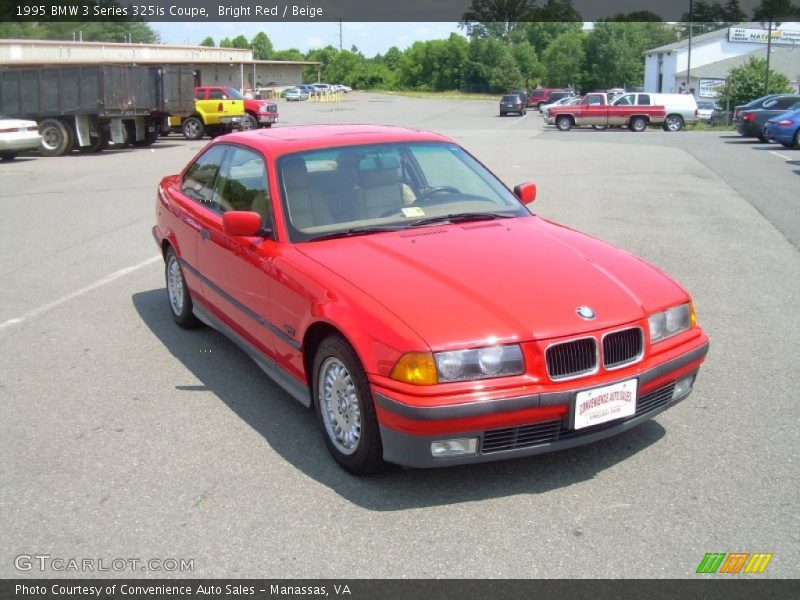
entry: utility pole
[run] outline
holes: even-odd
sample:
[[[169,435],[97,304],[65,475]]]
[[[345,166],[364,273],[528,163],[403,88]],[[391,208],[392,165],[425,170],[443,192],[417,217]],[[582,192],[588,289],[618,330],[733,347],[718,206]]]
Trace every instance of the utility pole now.
[[[767,95],[769,92],[769,75],[770,69],[771,47],[771,41],[772,23],[771,16],[768,25],[767,55],[766,62],[766,69],[765,82],[764,95]]]
[[[340,18],[339,23],[339,50],[341,53],[343,44],[342,29],[342,21]]]
[[[687,92],[690,88],[691,72],[691,58],[692,52],[693,30],[693,0],[689,0],[689,31],[688,54],[687,74],[686,81],[686,88]]]

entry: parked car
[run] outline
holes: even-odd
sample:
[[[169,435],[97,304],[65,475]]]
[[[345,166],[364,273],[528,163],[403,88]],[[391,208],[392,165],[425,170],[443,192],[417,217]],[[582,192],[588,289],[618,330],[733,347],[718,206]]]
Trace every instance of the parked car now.
[[[663,106],[618,104],[609,104],[607,93],[589,93],[578,104],[569,106],[555,106],[551,108],[550,113],[557,128],[562,131],[569,131],[574,126],[590,126],[602,129],[615,126],[628,127],[631,131],[642,132],[650,125],[659,125],[663,123],[667,112]]]
[[[526,456],[590,443],[635,427],[688,396],[708,349],[708,337],[698,325],[690,295],[667,275],[625,251],[535,215],[526,208],[536,197],[535,183],[519,184],[513,192],[456,142],[439,134],[395,127],[335,126],[285,127],[267,132],[242,132],[214,139],[178,174],[165,177],[158,186],[154,238],[165,259],[166,305],[177,325],[190,328],[203,322],[219,330],[240,346],[297,401],[314,410],[325,443],[336,461],[346,470],[363,475],[381,470],[387,462],[414,467],[437,467]]]
[[[502,96],[499,103],[499,115],[502,117],[510,113],[516,113],[521,116],[525,115],[527,108],[524,99],[519,94],[511,93]]]
[[[531,106],[530,103],[529,93],[523,89],[518,90],[513,90],[507,93],[510,94],[515,94],[519,95],[525,106],[527,108]]]
[[[738,120],[739,113],[744,110],[761,108],[765,102],[766,102],[783,94],[769,94],[751,101],[743,105],[738,105],[734,107],[732,121],[735,125]]]
[[[709,124],[713,123],[722,113],[722,108],[717,105],[713,102],[707,101],[701,101],[697,103],[697,116],[699,121]]]
[[[36,121],[19,119],[10,119],[0,115],[0,160],[5,161],[12,161],[21,152],[39,149],[41,138]]]
[[[576,104],[580,102],[581,98],[580,96],[565,96],[549,104],[541,105],[540,110],[541,116],[547,121],[551,107],[562,106],[570,106]]]
[[[755,137],[764,142],[768,141],[763,130],[767,122],[771,118],[792,110],[800,109],[800,95],[790,94],[792,95],[779,95],[761,102],[759,108],[744,108],[739,110],[735,123],[737,132],[744,137]]]
[[[303,101],[308,100],[309,96],[308,93],[298,88],[290,88],[284,91],[284,98],[288,101]]]
[[[556,99],[560,99],[565,94],[575,94],[572,90],[560,88],[537,88],[530,93],[528,106],[535,106],[541,110],[541,106],[547,104]],[[551,101],[552,94],[561,94],[552,100]]]
[[[791,147],[800,148],[800,110],[793,110],[774,117],[767,121],[764,131],[765,137],[769,140],[780,143],[786,147]]]
[[[653,106],[664,106],[666,114],[663,124],[663,130],[673,132],[680,131],[686,125],[696,124],[698,120],[698,109],[696,100],[692,94],[652,93],[626,93],[613,99],[612,104],[620,106],[624,105]]]

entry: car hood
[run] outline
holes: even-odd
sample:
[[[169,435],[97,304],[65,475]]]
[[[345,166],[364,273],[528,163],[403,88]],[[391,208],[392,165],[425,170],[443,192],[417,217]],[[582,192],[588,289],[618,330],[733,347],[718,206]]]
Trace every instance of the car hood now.
[[[685,292],[667,276],[627,252],[580,233],[536,217],[529,217],[439,226],[306,243],[299,247],[302,253],[357,287],[398,316],[435,350],[491,343],[538,340],[580,333],[632,322],[666,306],[688,300]],[[575,311],[582,306],[589,306],[597,313],[595,320],[582,320]]]

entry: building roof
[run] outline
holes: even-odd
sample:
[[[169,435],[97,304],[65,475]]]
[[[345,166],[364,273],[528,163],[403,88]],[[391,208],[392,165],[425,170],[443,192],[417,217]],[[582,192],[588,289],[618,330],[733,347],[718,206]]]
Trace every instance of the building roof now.
[[[766,45],[759,45],[751,52],[731,57],[727,59],[691,68],[691,77],[725,78],[731,69],[741,66],[753,57],[766,59]],[[800,47],[773,45],[770,57],[770,69],[776,72],[784,74],[791,81],[796,82],[800,76]],[[675,74],[677,79],[684,78],[688,73],[684,70]]]
[[[245,64],[293,65],[314,66],[322,64],[317,61],[288,61],[266,60],[253,61],[253,49],[227,48],[187,45],[101,42],[86,42],[55,40],[21,39],[0,39],[0,63],[3,67],[16,66],[33,66],[47,64],[197,64]]]
[[[728,32],[730,28],[760,29],[764,29],[760,22],[745,22],[732,25],[698,35],[694,35],[692,39],[692,44],[697,45],[705,42],[728,37]],[[665,53],[688,48],[689,39],[687,38],[676,42],[644,51],[645,55],[657,53]]]

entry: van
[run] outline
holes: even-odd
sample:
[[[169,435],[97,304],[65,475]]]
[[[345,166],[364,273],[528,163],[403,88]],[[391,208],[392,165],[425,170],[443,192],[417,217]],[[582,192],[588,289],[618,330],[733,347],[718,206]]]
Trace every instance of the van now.
[[[627,93],[614,100],[613,105],[637,105],[664,106],[666,110],[666,116],[663,126],[664,131],[679,131],[686,125],[696,124],[698,120],[698,107],[695,97],[690,94],[666,93]]]

